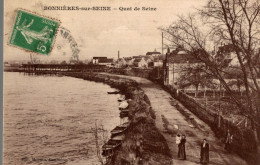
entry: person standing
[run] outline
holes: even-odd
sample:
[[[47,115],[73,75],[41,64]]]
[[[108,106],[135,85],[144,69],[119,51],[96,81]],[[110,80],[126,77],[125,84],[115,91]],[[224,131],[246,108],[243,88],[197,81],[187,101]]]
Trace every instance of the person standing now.
[[[143,143],[143,139],[141,138],[142,139],[137,140],[136,145],[136,160],[137,164],[142,164],[142,151]]]
[[[209,163],[209,145],[206,139],[204,139],[201,145],[200,160],[201,164],[206,165]]]
[[[229,131],[228,129],[225,141],[225,148],[227,151],[231,151],[231,144],[233,139],[233,135],[230,133],[230,129]]]
[[[177,134],[176,137],[176,144],[178,147],[178,159],[180,156],[180,148],[181,138],[180,134]]]
[[[180,148],[179,153],[180,151],[179,156],[180,154],[179,159],[184,160],[186,160],[186,153],[185,149],[186,137],[185,135],[182,135],[182,138],[180,144]]]

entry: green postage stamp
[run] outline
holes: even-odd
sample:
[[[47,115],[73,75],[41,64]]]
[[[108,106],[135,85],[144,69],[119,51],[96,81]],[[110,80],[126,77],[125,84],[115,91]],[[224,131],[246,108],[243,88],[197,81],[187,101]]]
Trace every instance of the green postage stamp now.
[[[60,23],[60,22],[52,19],[34,14],[24,10],[19,9],[18,11],[12,31],[11,38],[10,36],[9,44],[26,50],[32,52],[48,55],[51,51],[52,47],[58,27]]]

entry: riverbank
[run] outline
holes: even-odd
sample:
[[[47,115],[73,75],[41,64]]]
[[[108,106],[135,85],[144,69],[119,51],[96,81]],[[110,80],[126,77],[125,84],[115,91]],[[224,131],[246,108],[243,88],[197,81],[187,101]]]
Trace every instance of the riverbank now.
[[[208,141],[210,146],[209,158],[210,156],[210,164],[217,165],[234,165],[232,164],[246,165],[247,163],[234,152],[228,153],[224,148],[224,144],[221,139],[217,138],[211,128],[203,121],[183,106],[179,101],[175,99],[166,91],[159,85],[147,79],[138,77],[134,77],[122,75],[117,75],[118,77],[125,78],[136,81],[138,85],[145,93],[149,99],[156,116],[155,123],[156,127],[164,137],[170,149],[170,153],[173,159],[173,164],[180,164],[185,165],[200,164],[200,144],[205,137]],[[186,135],[187,140],[186,145],[187,161],[178,160],[177,155],[177,147],[175,143],[176,127],[178,128],[178,132]],[[113,74],[103,73],[99,74],[115,76]],[[190,114],[184,114],[188,112]]]
[[[63,75],[84,79],[97,82],[102,82],[119,89],[125,94],[127,98],[131,98],[130,107],[130,112],[129,116],[131,124],[125,138],[122,143],[121,147],[117,150],[108,163],[109,165],[116,164],[126,164],[131,162],[135,159],[136,147],[139,142],[143,144],[142,147],[143,149],[141,153],[144,164],[181,164],[185,165],[200,164],[200,143],[205,137],[208,141],[210,146],[210,164],[219,165],[231,165],[235,164],[246,165],[247,163],[237,155],[234,152],[230,153],[225,150],[223,142],[215,136],[215,135],[208,125],[187,109],[178,101],[171,96],[171,94],[166,91],[159,85],[151,81],[144,78],[104,73],[69,72],[60,74]],[[185,162],[177,159],[177,147],[175,143],[175,136],[177,132],[186,135],[187,139],[186,147],[187,159]]]
[[[136,160],[137,155],[137,145],[141,145],[140,153],[142,160],[143,164],[164,165],[172,165],[172,155],[165,138],[158,129],[155,122],[156,116],[150,104],[149,98],[139,86],[137,82],[128,78],[120,77],[116,75],[107,75],[95,73],[90,74],[78,73],[66,73],[63,75],[73,77],[80,78],[91,81],[100,82],[106,83],[112,87],[117,88],[123,93],[124,93],[127,99],[132,99],[129,103],[129,119],[130,125],[128,130],[125,134],[125,138],[122,142],[121,146],[113,155],[109,160],[107,164],[109,165],[118,164],[116,165],[131,163],[133,162],[138,163]]]

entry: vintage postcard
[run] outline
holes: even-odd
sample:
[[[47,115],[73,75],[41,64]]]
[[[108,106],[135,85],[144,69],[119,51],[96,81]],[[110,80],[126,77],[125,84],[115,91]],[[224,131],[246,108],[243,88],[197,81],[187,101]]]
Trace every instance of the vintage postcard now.
[[[260,28],[260,0],[107,0],[4,0],[3,85],[3,165],[194,165],[198,164],[211,165],[260,165]]]

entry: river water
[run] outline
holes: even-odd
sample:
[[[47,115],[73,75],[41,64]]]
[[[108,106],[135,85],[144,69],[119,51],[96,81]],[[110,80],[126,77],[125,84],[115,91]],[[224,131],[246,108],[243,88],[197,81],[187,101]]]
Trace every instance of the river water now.
[[[99,128],[102,124],[108,132],[120,123],[117,99],[119,95],[108,95],[107,92],[116,90],[107,85],[70,77],[62,77],[42,75],[41,76],[31,75],[26,75],[23,73],[4,72],[4,107],[3,116],[4,126],[3,131],[4,145],[3,153],[4,165],[86,165],[99,164],[96,154],[95,140],[93,130],[96,121]],[[104,135],[100,132],[99,142],[101,143],[103,137],[109,137],[109,134],[105,132]]]

